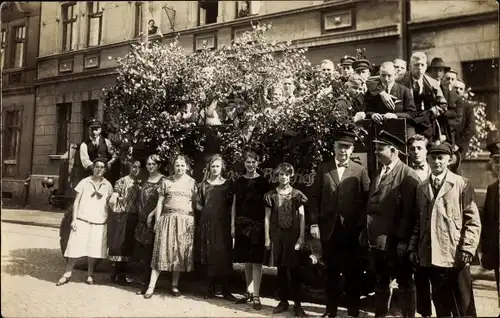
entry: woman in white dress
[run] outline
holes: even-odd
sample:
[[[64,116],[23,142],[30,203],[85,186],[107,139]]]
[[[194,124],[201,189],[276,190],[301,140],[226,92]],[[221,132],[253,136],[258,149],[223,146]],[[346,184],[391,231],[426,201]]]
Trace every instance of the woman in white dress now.
[[[107,224],[106,224],[108,212],[107,202],[113,191],[112,185],[103,176],[106,170],[106,159],[98,158],[93,161],[93,175],[82,180],[78,184],[74,189],[77,193],[73,207],[73,220],[71,224],[72,229],[64,255],[68,260],[65,272],[56,285],[60,286],[69,282],[71,278],[72,272],[78,258],[84,257],[88,257],[88,276],[86,282],[88,284],[93,284],[93,272],[96,259],[104,259],[108,257],[107,244]]]

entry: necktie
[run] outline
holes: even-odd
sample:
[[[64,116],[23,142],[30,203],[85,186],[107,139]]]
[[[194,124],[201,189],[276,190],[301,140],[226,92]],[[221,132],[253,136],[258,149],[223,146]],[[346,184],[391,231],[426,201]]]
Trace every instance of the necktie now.
[[[388,174],[389,170],[389,166],[384,166],[384,169],[383,167],[381,175],[378,185],[379,185],[385,180]]]
[[[433,178],[432,186],[433,188],[434,193],[437,197],[437,195],[438,194],[441,184],[440,180],[437,178]]]
[[[415,80],[414,85],[414,93],[419,94],[420,94],[420,87],[419,82]]]

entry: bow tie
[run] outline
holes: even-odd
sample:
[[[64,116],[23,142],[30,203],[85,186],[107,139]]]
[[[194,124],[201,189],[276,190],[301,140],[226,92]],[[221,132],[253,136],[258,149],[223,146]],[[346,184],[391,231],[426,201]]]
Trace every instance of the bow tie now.
[[[338,163],[337,167],[342,167],[347,168],[348,167],[348,163],[346,160],[345,162],[339,163]]]
[[[413,169],[418,170],[416,169],[420,170],[422,170],[426,167],[425,166],[424,164],[420,164],[420,165],[415,164],[414,166],[413,164]]]

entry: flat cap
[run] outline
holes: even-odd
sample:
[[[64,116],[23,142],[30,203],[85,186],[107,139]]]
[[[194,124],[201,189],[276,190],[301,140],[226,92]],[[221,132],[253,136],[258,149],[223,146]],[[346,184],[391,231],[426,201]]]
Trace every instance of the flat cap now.
[[[453,148],[452,147],[449,143],[445,142],[439,144],[438,145],[433,143],[433,144],[430,145],[428,150],[428,154],[446,154],[452,156],[453,152]]]
[[[369,69],[371,68],[371,64],[368,60],[364,59],[360,59],[355,61],[352,63],[352,66],[355,71],[365,69]]]
[[[351,64],[357,60],[355,57],[354,57],[346,55],[347,56],[344,56],[340,61],[342,66],[343,65],[353,65]]]
[[[406,145],[404,141],[392,134],[384,130],[380,131],[377,137],[378,138],[372,141],[375,143],[383,144],[388,145],[390,145],[394,147],[400,151],[401,153],[406,154],[404,150]]]
[[[87,124],[88,128],[92,128],[94,127],[98,128],[102,127],[101,122],[96,119],[92,119],[87,122]]]

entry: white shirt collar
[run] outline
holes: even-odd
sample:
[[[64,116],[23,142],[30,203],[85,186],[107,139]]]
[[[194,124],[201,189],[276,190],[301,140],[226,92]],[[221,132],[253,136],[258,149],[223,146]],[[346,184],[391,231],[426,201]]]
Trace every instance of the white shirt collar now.
[[[388,165],[384,165],[383,167],[383,171],[388,168],[385,168],[388,166],[389,168],[387,172],[390,172],[392,170],[399,160],[399,158],[395,160]]]
[[[445,171],[440,174],[436,176],[437,175],[432,174],[432,178],[431,178],[433,182],[437,179],[440,182],[442,182],[445,178],[447,171],[446,169]]]

